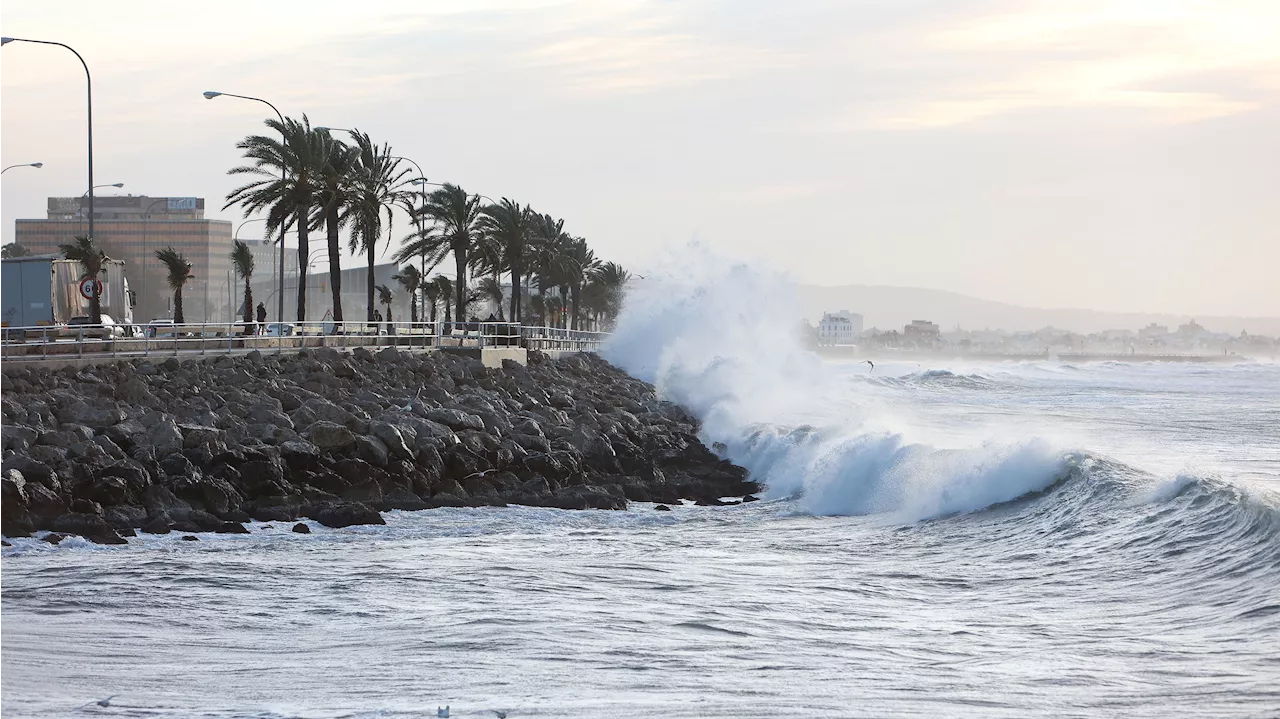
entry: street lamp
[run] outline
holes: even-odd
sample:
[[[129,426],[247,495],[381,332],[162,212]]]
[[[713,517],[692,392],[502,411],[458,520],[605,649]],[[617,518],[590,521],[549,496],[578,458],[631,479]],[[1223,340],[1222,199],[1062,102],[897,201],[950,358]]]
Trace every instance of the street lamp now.
[[[0,174],[16,167],[32,167],[38,169],[43,166],[43,162],[36,162],[32,163],[27,163],[11,165],[3,168],[3,170],[0,170]]]
[[[100,188],[109,187],[122,188],[125,184],[122,182],[118,182],[116,183],[94,185],[91,189],[96,189]],[[90,194],[90,191],[86,191],[85,193],[82,193],[82,198]]]
[[[269,101],[259,98],[215,91],[204,91],[203,96],[207,99],[212,99],[221,96],[231,97],[259,102],[267,105],[276,113],[281,125],[282,141],[287,148],[288,141],[285,132],[285,120],[279,110]],[[285,263],[285,241],[286,223],[281,223],[280,234],[279,286],[282,291],[284,287]],[[278,308],[277,319],[279,324],[284,325],[284,292],[280,291],[278,299]],[[282,181],[287,180],[287,168],[282,167]]]
[[[88,173],[89,223],[89,236],[92,240],[94,234],[94,229],[93,162],[92,107],[92,83],[89,68],[81,55],[73,48],[68,45],[58,42],[8,37],[0,37],[0,46],[16,41],[59,46],[71,51],[81,63],[86,73],[87,89],[87,105]]]

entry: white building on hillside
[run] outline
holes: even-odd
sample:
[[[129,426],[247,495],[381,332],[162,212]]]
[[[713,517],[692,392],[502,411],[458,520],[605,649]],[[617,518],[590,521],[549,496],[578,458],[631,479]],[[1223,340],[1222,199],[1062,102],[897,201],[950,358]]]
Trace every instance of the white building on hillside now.
[[[863,330],[863,319],[862,315],[843,310],[835,313],[825,313],[818,325],[817,334],[817,340],[820,345],[853,345]]]

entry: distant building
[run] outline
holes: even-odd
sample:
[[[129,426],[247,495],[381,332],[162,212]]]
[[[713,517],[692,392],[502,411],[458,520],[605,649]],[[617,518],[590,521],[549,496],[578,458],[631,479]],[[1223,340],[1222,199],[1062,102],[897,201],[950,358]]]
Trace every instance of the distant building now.
[[[818,325],[817,332],[817,340],[820,345],[853,345],[861,334],[863,326],[863,319],[861,315],[843,310],[838,312],[824,314]]]
[[[1185,340],[1190,340],[1198,338],[1207,332],[1204,327],[1200,325],[1193,319],[1190,322],[1180,325],[1177,331],[1178,336]]]
[[[904,327],[903,334],[904,340],[917,343],[935,343],[939,341],[940,337],[940,329],[938,325],[932,322],[923,320],[914,320]]]
[[[1145,342],[1160,341],[1164,341],[1167,337],[1169,333],[1167,326],[1157,324],[1153,322],[1139,330],[1138,335],[1139,339]]]
[[[184,309],[187,320],[193,322],[221,320],[217,308],[227,305],[231,285],[229,257],[232,233],[230,221],[204,219],[205,199],[193,197],[130,196],[95,196],[94,210],[95,238],[109,258],[124,260],[130,288],[138,295],[133,317],[140,322],[171,315],[172,291],[168,288],[165,269],[154,256],[155,251],[170,246],[184,255],[193,265],[194,278],[184,287]],[[60,254],[59,247],[88,232],[88,197],[50,197],[48,202],[46,219],[15,219],[15,242],[35,254]]]
[[[362,265],[341,269],[341,293],[344,322],[365,321],[368,317],[368,267]],[[312,323],[332,318],[333,305],[328,266],[308,272],[306,284],[306,319]],[[383,263],[374,266],[374,285],[385,285],[393,292],[392,317],[395,321],[409,321],[410,315],[407,294],[400,283],[391,278],[401,270],[395,263]],[[256,268],[251,284],[254,296],[254,305],[264,302],[270,321],[275,321],[278,304],[278,264],[265,275],[260,268]],[[296,248],[286,248],[286,268],[284,296],[284,316],[286,323],[297,320],[298,277]],[[241,308],[243,296],[242,280],[235,301],[235,308]],[[375,289],[374,308],[385,315],[387,308],[379,303]],[[291,265],[288,261],[290,255],[295,259]]]

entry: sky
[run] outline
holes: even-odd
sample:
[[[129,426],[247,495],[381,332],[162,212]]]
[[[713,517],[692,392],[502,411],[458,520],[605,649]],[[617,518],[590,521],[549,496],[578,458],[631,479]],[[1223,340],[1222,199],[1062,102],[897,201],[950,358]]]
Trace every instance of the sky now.
[[[1280,3],[1275,0],[738,0],[663,2],[631,0],[314,1],[201,3],[8,0],[0,11],[5,35],[65,42],[81,52],[94,74],[95,183],[126,183],[119,193],[206,197],[207,216],[240,222],[239,209],[220,210],[236,179],[225,172],[240,163],[235,141],[260,130],[268,109],[258,103],[200,96],[208,89],[267,98],[288,116],[308,115],[313,125],[362,129],[420,164],[428,177],[493,197],[509,197],[566,220],[566,230],[587,238],[600,257],[640,270],[695,239],[722,254],[785,271],[801,283],[921,286],[1023,305],[1126,311],[1280,316]],[[0,53],[0,152],[4,165],[41,161],[45,167],[12,169],[2,178],[2,241],[12,241],[14,218],[44,217],[46,197],[79,195],[85,191],[85,75],[73,55],[60,48],[10,42]],[[258,236],[261,224],[249,224],[240,237]],[[409,224],[401,215],[393,245]]]

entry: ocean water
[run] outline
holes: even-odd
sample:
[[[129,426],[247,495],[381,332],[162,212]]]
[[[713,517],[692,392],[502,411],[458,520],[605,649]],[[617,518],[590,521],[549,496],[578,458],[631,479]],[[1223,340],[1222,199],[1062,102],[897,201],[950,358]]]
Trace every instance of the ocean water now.
[[[1280,712],[1280,364],[966,363],[934,357],[914,362],[824,362],[791,344],[766,311],[736,291],[722,298],[703,282],[632,302],[606,355],[702,416],[705,439],[770,485],[762,501],[738,506],[577,512],[515,507],[388,513],[388,525],[291,534],[286,524],[252,524],[250,535],[141,537],[122,548],[21,539],[3,552],[1,710],[5,717],[423,717],[449,704],[452,716],[631,717],[1272,717]],[[713,310],[688,321],[687,301]],[[76,707],[114,693],[111,707]]]

